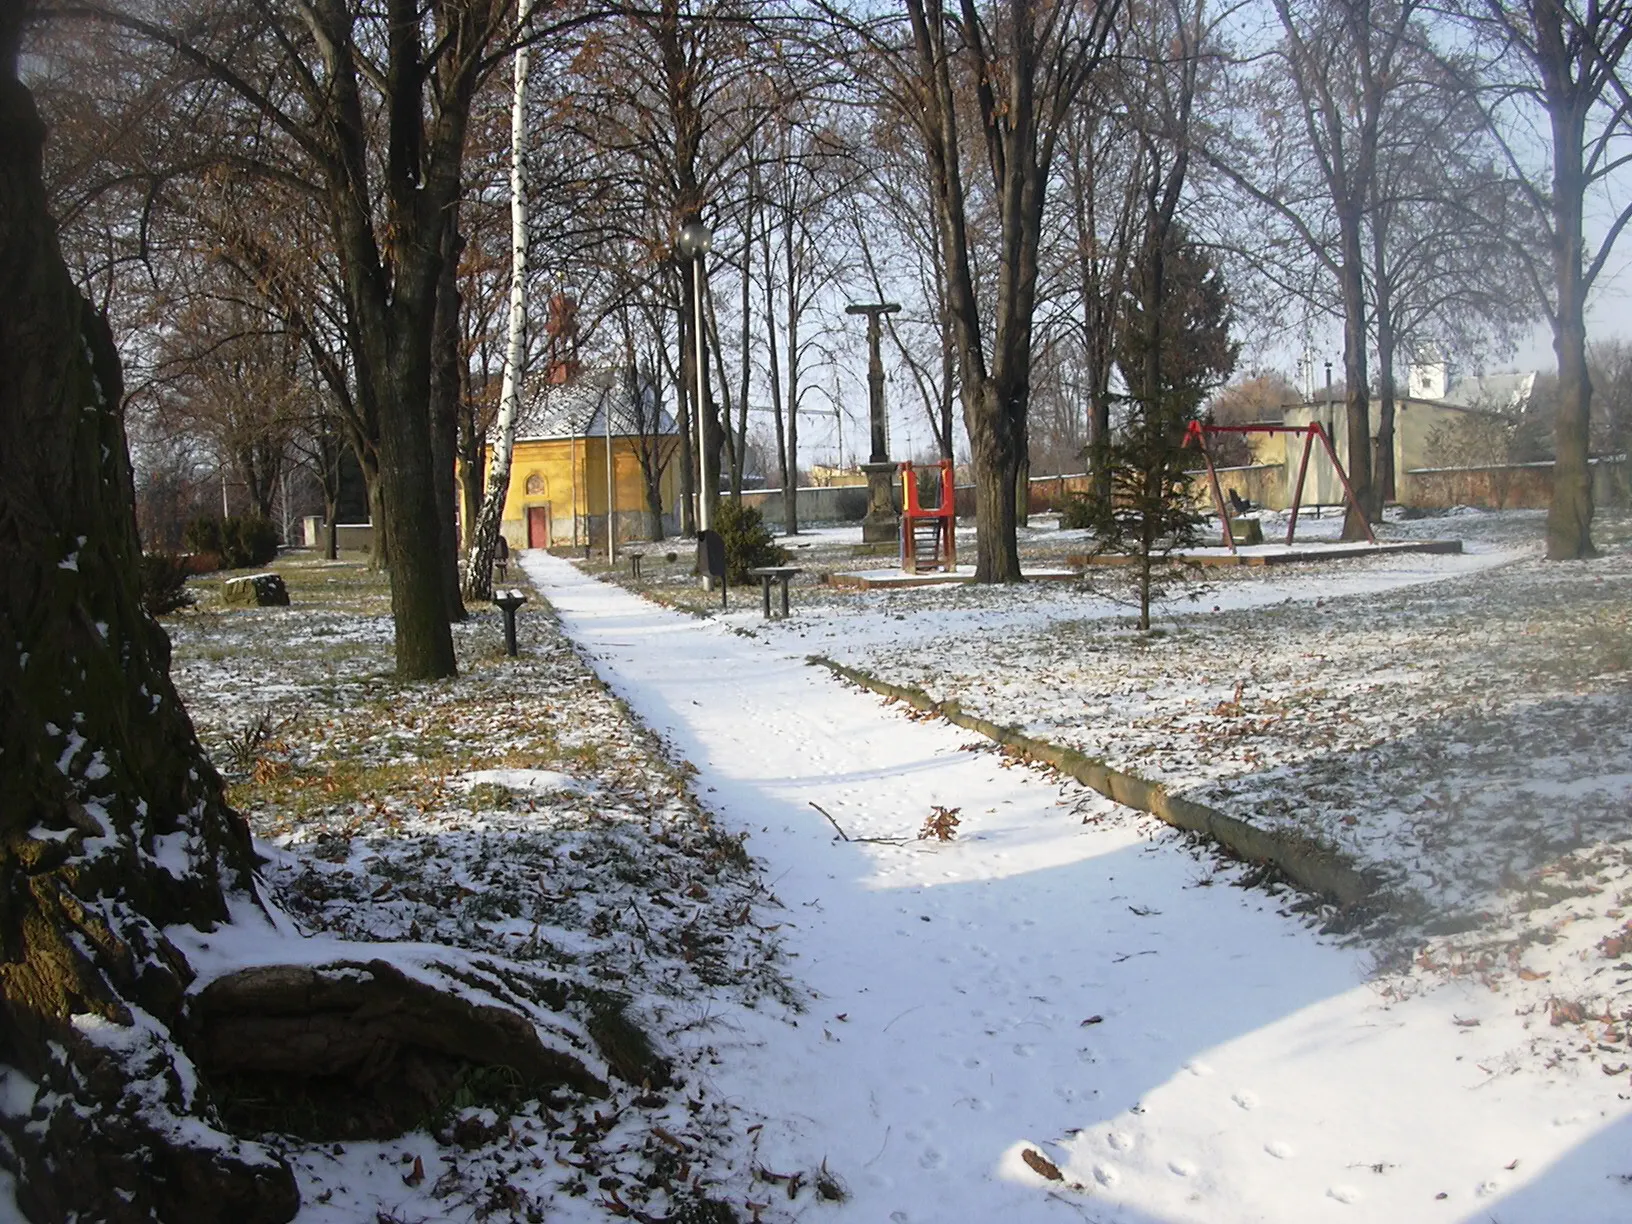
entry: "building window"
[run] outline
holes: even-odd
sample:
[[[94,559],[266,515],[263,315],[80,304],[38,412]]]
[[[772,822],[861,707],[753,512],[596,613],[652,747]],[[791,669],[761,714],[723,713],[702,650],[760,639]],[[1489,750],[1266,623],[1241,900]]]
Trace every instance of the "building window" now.
[[[543,477],[536,472],[528,476],[525,486],[526,495],[543,495],[545,486]]]

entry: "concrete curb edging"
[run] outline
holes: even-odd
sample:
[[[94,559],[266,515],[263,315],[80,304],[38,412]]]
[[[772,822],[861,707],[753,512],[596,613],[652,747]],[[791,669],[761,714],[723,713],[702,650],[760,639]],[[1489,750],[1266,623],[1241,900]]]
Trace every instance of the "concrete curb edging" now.
[[[894,684],[817,654],[806,659],[857,685],[939,717],[1057,769],[1113,801],[1150,814],[1175,827],[1208,836],[1245,861],[1271,865],[1300,888],[1346,909],[1371,908],[1382,884],[1375,874],[1352,864],[1339,851],[1308,839],[1267,831],[1199,803],[1169,794],[1163,785],[1111,767],[1076,750],[1039,739],[964,712],[957,701],[938,702],[917,687]]]

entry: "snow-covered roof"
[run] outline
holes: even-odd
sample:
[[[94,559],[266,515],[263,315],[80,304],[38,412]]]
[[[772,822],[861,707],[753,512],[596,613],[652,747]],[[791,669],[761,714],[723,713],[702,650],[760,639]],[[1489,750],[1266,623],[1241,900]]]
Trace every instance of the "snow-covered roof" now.
[[[632,403],[623,371],[609,369],[583,370],[569,382],[560,384],[538,380],[529,385],[517,432],[517,441],[538,441],[602,435],[607,431],[607,413],[611,416],[611,431],[614,436],[649,434],[673,435],[678,432],[674,419],[658,401],[656,390],[649,382],[640,383],[638,404]]]

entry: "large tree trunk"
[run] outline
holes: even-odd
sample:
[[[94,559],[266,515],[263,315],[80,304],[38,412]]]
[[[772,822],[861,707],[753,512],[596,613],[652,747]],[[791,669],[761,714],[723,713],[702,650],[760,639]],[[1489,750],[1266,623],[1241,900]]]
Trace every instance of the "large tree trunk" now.
[[[193,1082],[192,1063],[173,1038],[192,973],[162,931],[170,924],[209,926],[227,917],[225,892],[251,889],[252,856],[246,827],[229,809],[168,676],[169,641],[140,605],[132,479],[121,417],[122,382],[110,334],[76,292],[61,259],[40,179],[43,126],[14,72],[21,11],[0,9],[0,437],[0,638],[0,759],[6,763],[0,815],[0,1056],[10,1068],[10,1104],[0,1115],[0,1160],[16,1179],[17,1205],[35,1221],[284,1221],[298,1210],[298,1194],[290,1169],[266,1148],[221,1134]]]
[[[433,364],[430,403],[432,455],[439,527],[438,553],[450,622],[462,622],[467,618],[460,590],[457,508],[456,459],[463,380],[461,376],[460,327],[461,296],[458,285],[457,267],[462,241],[459,235],[455,209],[444,237],[444,262],[438,284],[433,341]]]
[[[1381,509],[1396,497],[1396,477],[1394,455],[1396,392],[1394,375],[1396,346],[1392,300],[1385,255],[1386,249],[1381,221],[1373,221],[1373,265],[1377,299],[1375,305],[1379,384],[1379,423],[1372,475],[1376,490],[1377,517],[1381,519]]]
[[[367,494],[371,532],[370,568],[379,571],[389,570],[389,556],[386,512],[385,507],[384,485],[376,461],[362,467]]]
[[[1368,521],[1377,517],[1371,470],[1371,441],[1369,421],[1370,392],[1367,371],[1367,333],[1360,225],[1357,214],[1344,224],[1342,279],[1344,315],[1344,364],[1346,384],[1346,434],[1348,445],[1347,474],[1359,506],[1347,508],[1342,536],[1347,542],[1368,539]]]
[[[382,397],[380,455],[385,556],[390,569],[397,678],[404,680],[435,679],[455,675],[457,668],[447,610],[444,567],[439,549],[425,544],[439,539],[441,526],[437,506],[440,474],[433,464],[429,409],[431,311],[399,302],[403,334],[389,348],[391,356]]]
[[[253,513],[260,518],[272,520],[282,462],[281,446],[276,448],[266,439],[255,439],[245,444],[239,456],[239,473],[250,499]]]
[[[1018,469],[1018,454],[1007,414],[1002,409],[999,390],[990,380],[965,397],[966,428],[971,441],[976,499],[976,582],[992,583],[1020,581],[1022,575],[1017,551],[1015,482]]]
[[[1587,365],[1584,311],[1587,286],[1583,274],[1583,202],[1586,180],[1583,159],[1582,122],[1575,107],[1565,100],[1549,97],[1553,147],[1553,253],[1557,302],[1553,326],[1553,342],[1558,375],[1553,486],[1547,519],[1547,558],[1553,560],[1581,559],[1598,555],[1590,534],[1593,511],[1591,471],[1589,464],[1591,384]]]
[[[1016,447],[1017,453],[1015,487],[1016,519],[1017,526],[1029,525],[1030,485],[1031,465],[1029,451],[1029,420],[1023,418],[1016,425],[1017,440]]]
[[[651,542],[662,542],[665,538],[665,529],[663,519],[661,472],[654,463],[643,463],[643,487],[648,523],[647,539]]]

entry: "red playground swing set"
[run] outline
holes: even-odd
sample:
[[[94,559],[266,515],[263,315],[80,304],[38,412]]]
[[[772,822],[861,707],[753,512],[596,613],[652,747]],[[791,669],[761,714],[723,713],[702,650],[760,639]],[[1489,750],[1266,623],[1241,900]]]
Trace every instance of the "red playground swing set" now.
[[[956,570],[955,517],[956,513],[953,462],[949,459],[939,460],[941,492],[938,506],[929,510],[919,503],[917,480],[913,463],[907,460],[899,465],[902,484],[902,512],[900,528],[900,553],[902,570],[909,574],[940,571],[950,573]]]
[[[1303,435],[1304,441],[1293,494],[1286,538],[1288,547],[1293,543],[1311,452],[1316,438],[1320,440],[1344,491],[1347,503],[1359,516],[1370,542],[1376,544],[1377,540],[1368,520],[1362,513],[1345,470],[1323,426],[1318,421],[1302,426],[1266,424],[1232,425],[1206,424],[1192,420],[1187,427],[1182,446],[1197,445],[1205,461],[1213,501],[1222,525],[1222,541],[1233,555],[1237,550],[1230,509],[1221,492],[1217,471],[1207,444],[1207,436],[1214,434],[1250,434],[1254,433]]]

